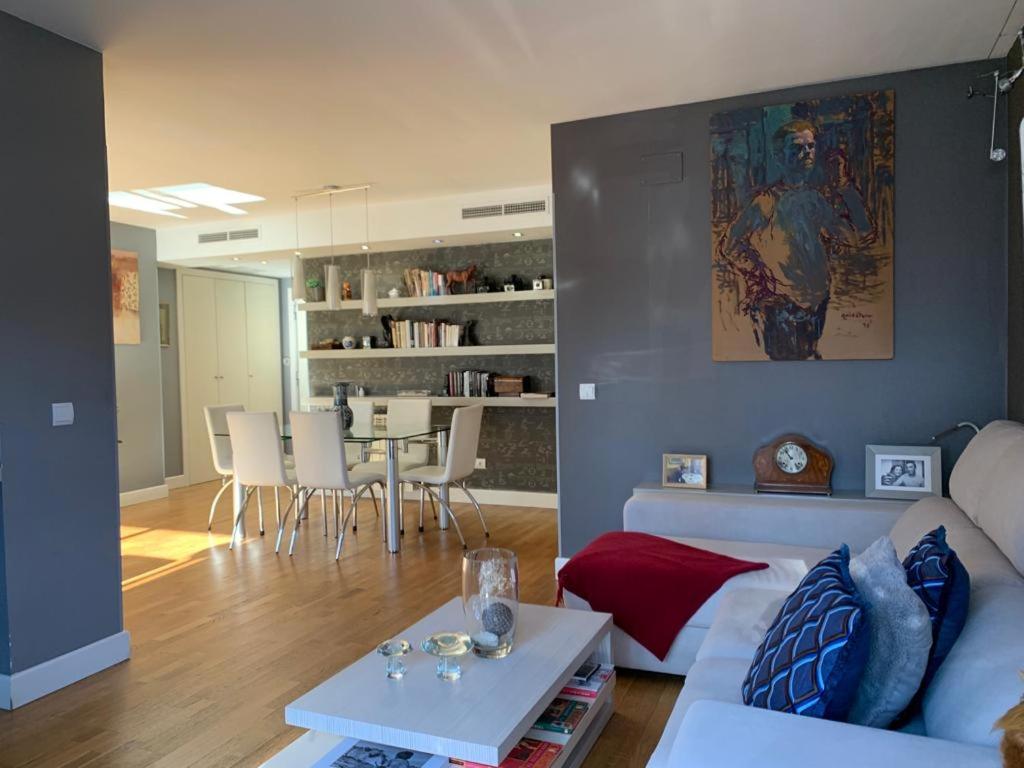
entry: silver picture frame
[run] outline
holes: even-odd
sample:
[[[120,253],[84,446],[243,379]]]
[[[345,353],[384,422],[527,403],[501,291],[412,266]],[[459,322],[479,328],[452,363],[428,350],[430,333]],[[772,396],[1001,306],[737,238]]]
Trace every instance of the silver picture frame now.
[[[933,495],[942,496],[941,448],[934,446],[891,446],[866,445],[865,462],[865,496],[874,498],[914,500]]]

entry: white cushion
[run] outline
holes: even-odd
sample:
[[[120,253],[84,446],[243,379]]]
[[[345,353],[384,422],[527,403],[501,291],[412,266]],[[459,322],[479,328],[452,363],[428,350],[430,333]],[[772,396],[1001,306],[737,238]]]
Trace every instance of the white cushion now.
[[[707,636],[696,655],[697,661],[713,658],[730,658],[743,660],[749,664],[772,622],[778,613],[789,592],[779,590],[746,588],[733,590],[722,598],[716,617],[708,631]]]
[[[982,530],[975,525],[951,499],[932,496],[917,501],[901,517],[894,526],[890,534],[898,556],[902,559],[923,535],[941,525],[946,528],[948,544],[954,549],[970,576],[972,587],[990,586],[999,584],[1024,586],[1024,579]]]
[[[972,590],[967,621],[963,631],[928,687],[923,700],[923,715],[928,736],[995,747],[1001,734],[992,730],[993,722],[1020,701],[1024,688],[1020,673],[1024,666],[1024,587],[995,586]]]
[[[400,475],[401,481],[420,482],[430,484],[439,484],[446,473],[446,468],[442,466],[430,465],[432,466],[421,466],[407,470],[403,469]]]
[[[386,461],[380,460],[355,464],[351,469],[356,470],[379,473],[386,476],[387,466]],[[399,455],[398,466],[400,471],[416,468],[422,466],[423,462],[410,458],[404,458]]]
[[[349,482],[352,487],[356,487],[376,482],[383,482],[386,476],[382,473],[358,469],[348,471]]]
[[[999,548],[1020,572],[1024,572],[1024,469],[1024,425],[1009,421],[994,421],[971,440],[952,471],[949,485],[951,497]]]
[[[678,733],[688,710],[694,702],[709,699],[742,705],[741,687],[749,666],[749,660],[733,659],[705,659],[694,664],[686,678],[683,689],[674,706],[658,744],[647,764],[647,768],[668,768],[677,762],[671,757]]]
[[[932,630],[929,612],[924,603],[908,585],[906,573],[889,538],[884,536],[850,562],[850,574],[865,608],[870,638],[868,658],[847,720],[851,723],[880,728],[888,727],[910,703],[919,688],[927,666],[932,642]]]

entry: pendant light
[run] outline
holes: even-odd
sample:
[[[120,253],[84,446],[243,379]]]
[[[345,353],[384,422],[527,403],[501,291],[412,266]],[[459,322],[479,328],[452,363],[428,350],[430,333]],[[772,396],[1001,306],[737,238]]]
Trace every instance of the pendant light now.
[[[376,276],[370,267],[370,247],[368,209],[368,186],[364,191],[364,211],[365,239],[361,249],[367,252],[367,262],[366,267],[362,272],[362,316],[367,317],[375,317],[378,312],[377,297]]]
[[[332,264],[325,267],[325,284],[327,307],[330,310],[338,310],[342,308],[340,269],[337,265]],[[334,248],[333,203],[334,195],[328,195],[330,216],[331,259],[335,256]]]
[[[305,272],[304,266],[302,262],[299,244],[299,199],[297,195],[294,199],[295,203],[295,247],[291,261],[292,289],[292,297],[294,302],[307,302],[307,294]]]

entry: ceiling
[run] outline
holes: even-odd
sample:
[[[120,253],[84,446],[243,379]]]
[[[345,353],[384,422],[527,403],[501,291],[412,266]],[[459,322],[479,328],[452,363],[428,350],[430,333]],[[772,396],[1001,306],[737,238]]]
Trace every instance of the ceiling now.
[[[104,52],[110,187],[119,190],[202,181],[260,195],[267,201],[243,206],[257,216],[290,209],[292,193],[327,183],[374,182],[374,200],[390,201],[550,183],[549,124],[573,119],[726,96],[806,83],[1004,55],[1024,17],[1024,0],[927,0],[648,0],[289,0],[0,0],[1,9]],[[162,228],[224,218],[220,212],[198,213],[186,222],[113,208],[116,220]]]

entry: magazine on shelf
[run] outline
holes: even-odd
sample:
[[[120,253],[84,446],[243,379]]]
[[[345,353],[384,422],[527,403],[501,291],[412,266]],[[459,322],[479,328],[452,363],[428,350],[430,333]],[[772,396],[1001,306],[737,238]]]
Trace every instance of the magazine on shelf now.
[[[549,768],[558,757],[563,749],[562,745],[529,738],[525,738],[520,740],[505,759],[500,764],[499,768]],[[492,768],[483,764],[452,758],[449,764],[463,768]]]
[[[571,696],[592,699],[596,698],[604,686],[615,674],[614,666],[609,665],[601,665],[600,669],[596,671],[583,683],[578,683],[571,680],[561,691],[561,696]]]
[[[546,731],[563,734],[572,734],[585,716],[591,705],[587,702],[559,697],[552,702],[533,726],[533,730]]]
[[[448,758],[422,752],[351,738],[347,738],[310,767],[313,768],[441,768],[448,765]]]

